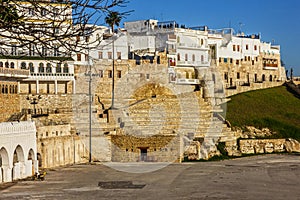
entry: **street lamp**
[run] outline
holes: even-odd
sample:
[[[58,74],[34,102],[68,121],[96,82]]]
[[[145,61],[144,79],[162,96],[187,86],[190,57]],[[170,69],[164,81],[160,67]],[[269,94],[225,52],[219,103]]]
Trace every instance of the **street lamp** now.
[[[36,115],[36,104],[38,104],[38,102],[41,98],[41,95],[36,96],[34,95],[31,97],[27,96],[26,100],[28,100],[30,104],[34,105],[33,106],[34,114],[35,117]]]

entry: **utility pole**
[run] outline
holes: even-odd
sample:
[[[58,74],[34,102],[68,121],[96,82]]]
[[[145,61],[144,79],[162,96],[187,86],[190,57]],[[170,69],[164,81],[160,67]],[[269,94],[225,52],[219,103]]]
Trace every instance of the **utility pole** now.
[[[112,96],[111,109],[114,109],[114,85],[115,79],[114,81],[115,75],[115,66],[114,59],[115,61],[115,57],[114,53],[115,55],[114,44],[114,37],[113,39],[114,35],[114,31],[113,33],[112,40]]]
[[[91,164],[92,160],[92,109],[91,111],[92,107],[92,94],[91,90],[92,84],[92,74],[90,61],[89,52],[89,47],[88,49],[88,59],[89,75],[89,161]]]

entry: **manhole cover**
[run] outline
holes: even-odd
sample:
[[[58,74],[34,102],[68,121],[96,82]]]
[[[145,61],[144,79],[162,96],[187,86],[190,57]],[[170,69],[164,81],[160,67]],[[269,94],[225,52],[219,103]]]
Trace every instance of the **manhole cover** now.
[[[99,182],[98,185],[100,188],[107,189],[141,189],[147,184],[133,184],[133,182],[131,181],[107,181],[103,182]]]

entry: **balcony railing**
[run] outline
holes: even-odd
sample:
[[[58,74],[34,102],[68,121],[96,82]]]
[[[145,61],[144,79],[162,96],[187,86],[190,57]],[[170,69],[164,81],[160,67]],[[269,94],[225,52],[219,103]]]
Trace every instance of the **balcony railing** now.
[[[177,61],[177,66],[192,66],[201,67],[205,67],[209,66],[210,62],[208,61]]]
[[[30,79],[33,80],[73,80],[74,78],[74,74],[66,73],[31,73]]]
[[[189,79],[181,78],[177,78],[173,81],[170,81],[176,84],[192,85],[198,84],[200,84],[200,80],[198,79]]]
[[[29,77],[30,72],[29,71],[29,70],[18,69],[6,68],[0,68],[0,76],[8,77],[21,78],[25,78]]]

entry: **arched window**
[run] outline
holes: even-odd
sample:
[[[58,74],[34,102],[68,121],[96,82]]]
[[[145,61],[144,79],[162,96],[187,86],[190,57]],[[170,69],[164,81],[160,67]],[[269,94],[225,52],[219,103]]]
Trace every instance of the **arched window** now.
[[[4,86],[3,84],[1,89],[3,94],[5,93],[5,84]]]
[[[44,64],[43,63],[39,63],[39,71],[38,69],[39,73],[44,73]]]
[[[180,54],[178,52],[177,57],[177,61],[180,61]]]
[[[21,64],[21,69],[26,69],[26,64],[27,63],[23,62]]]
[[[56,73],[61,73],[62,72],[61,69],[61,63],[57,63],[56,69]]]
[[[15,88],[15,92],[17,95],[18,91],[18,86],[16,84]]]
[[[265,75],[263,73],[262,78],[263,83],[265,80]]]
[[[8,68],[9,68],[9,63],[7,62],[5,62],[5,67]]]
[[[5,93],[8,94],[8,85],[5,85]]]
[[[10,63],[10,68],[14,68],[15,67],[15,63],[13,62]]]
[[[48,73],[52,73],[52,68],[50,63],[47,63],[46,72]]]
[[[67,63],[65,63],[63,69],[63,73],[69,73],[69,68]]]
[[[201,41],[201,47],[204,43],[204,40],[202,38]]]
[[[0,62],[0,67],[3,67],[3,62]]]
[[[193,54],[192,57],[192,61],[195,62],[195,54]]]
[[[273,79],[272,75],[270,75],[269,80],[271,83],[273,80]]]
[[[34,73],[34,68],[33,63],[29,63],[29,68],[31,73]]]

